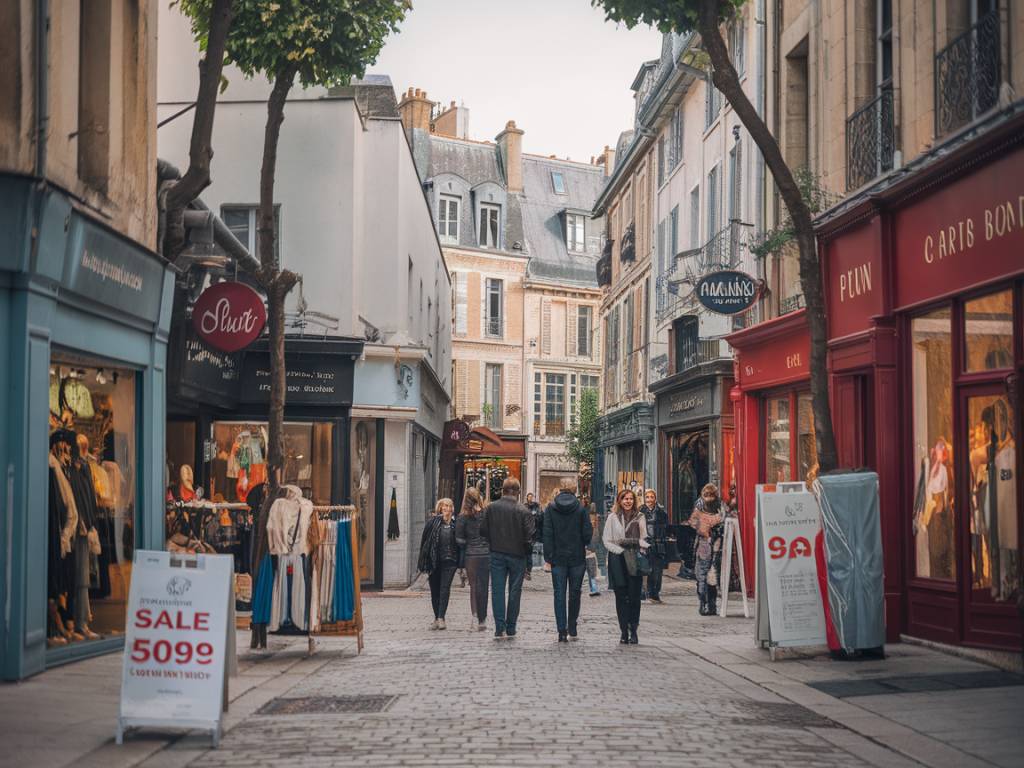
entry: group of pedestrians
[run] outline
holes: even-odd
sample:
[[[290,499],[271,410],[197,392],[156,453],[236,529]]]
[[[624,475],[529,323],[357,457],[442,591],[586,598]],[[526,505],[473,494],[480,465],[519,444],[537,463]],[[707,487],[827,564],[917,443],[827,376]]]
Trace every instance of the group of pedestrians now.
[[[440,499],[422,534],[418,567],[428,575],[434,618],[432,629],[444,630],[451,588],[456,572],[469,590],[471,611],[478,631],[486,630],[487,600],[490,591],[495,640],[516,637],[523,581],[530,577],[535,546],[543,551],[544,568],[551,573],[555,620],[559,643],[578,640],[583,577],[589,577],[590,596],[599,596],[596,549],[599,539],[607,552],[608,587],[614,592],[621,644],[637,644],[642,601],[661,603],[662,575],[668,559],[668,517],[653,490],[644,491],[643,504],[633,490],[620,491],[599,535],[596,514],[575,492],[575,484],[567,479],[545,510],[528,493],[526,505],[520,502],[520,482],[511,476],[503,481],[501,498],[486,505],[477,489],[467,488],[459,515],[455,517],[452,499]],[[688,523],[694,532],[693,547],[701,616],[714,614],[724,514],[715,485],[706,485]]]

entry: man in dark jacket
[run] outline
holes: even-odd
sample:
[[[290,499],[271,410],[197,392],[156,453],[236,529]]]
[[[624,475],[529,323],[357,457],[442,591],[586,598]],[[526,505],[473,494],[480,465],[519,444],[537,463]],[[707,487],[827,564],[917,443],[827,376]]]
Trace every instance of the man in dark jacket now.
[[[512,477],[507,477],[502,484],[502,497],[488,505],[483,511],[480,530],[481,536],[489,542],[490,550],[492,608],[495,624],[495,639],[515,637],[527,554],[531,551],[533,534],[533,520],[528,510],[519,502],[520,486],[519,481]],[[507,606],[506,610],[506,581],[508,585]]]
[[[526,571],[525,579],[532,580],[533,554],[537,545],[542,543],[541,539],[543,510],[540,504],[536,501],[532,492],[526,494],[525,506],[531,514],[534,524],[534,534],[531,551],[527,556]]]
[[[648,599],[652,602],[661,604],[660,593],[662,583],[663,571],[666,565],[667,547],[667,532],[668,518],[664,507],[657,502],[657,493],[652,489],[646,489],[644,496],[644,506],[640,508],[646,519],[649,545],[648,556],[651,567],[651,572],[646,578],[647,585],[646,594]]]
[[[578,637],[577,627],[583,578],[586,571],[586,547],[591,541],[593,530],[588,512],[580,502],[574,492],[575,482],[568,478],[562,481],[560,491],[546,509],[543,520],[543,540],[545,561],[550,564],[554,596],[554,609],[559,642],[567,642],[569,638],[575,641]],[[566,609],[567,589],[568,593],[568,616]]]

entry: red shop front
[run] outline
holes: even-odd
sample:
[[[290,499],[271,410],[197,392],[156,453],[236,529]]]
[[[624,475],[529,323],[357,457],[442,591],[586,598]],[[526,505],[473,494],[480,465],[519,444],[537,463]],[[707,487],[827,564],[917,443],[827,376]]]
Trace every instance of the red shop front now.
[[[885,568],[887,631],[890,641],[902,634],[953,644],[1007,650],[1021,649],[1022,505],[1021,457],[1015,441],[1021,430],[1020,376],[1024,370],[1024,121],[1011,119],[980,137],[916,162],[896,181],[881,185],[818,224],[829,329],[830,384],[841,466],[868,466],[879,472]]]

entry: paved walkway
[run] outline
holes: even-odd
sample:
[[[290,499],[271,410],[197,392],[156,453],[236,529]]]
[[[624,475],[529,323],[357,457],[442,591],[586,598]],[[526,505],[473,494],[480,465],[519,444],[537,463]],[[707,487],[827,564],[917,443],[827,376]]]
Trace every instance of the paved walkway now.
[[[427,595],[366,598],[367,648],[357,658],[352,639],[327,640],[312,658],[305,657],[305,642],[272,638],[269,653],[242,652],[240,677],[232,680],[232,703],[222,748],[210,751],[207,737],[191,736],[169,741],[162,733],[135,734],[123,748],[110,743],[116,709],[118,657],[109,657],[53,670],[17,686],[0,686],[0,766],[229,766],[440,765],[463,766],[519,765],[768,766],[1024,766],[1024,686],[1015,678],[980,665],[913,645],[891,646],[887,661],[843,664],[822,657],[792,658],[773,663],[751,642],[752,622],[739,616],[722,619],[698,617],[691,585],[675,582],[666,588],[666,606],[644,605],[638,647],[619,647],[612,595],[584,600],[579,643],[557,645],[544,574],[537,575],[525,594],[518,638],[500,643],[472,629],[466,591],[455,588],[446,632],[430,631]],[[386,704],[381,712],[260,714],[261,708],[296,708],[311,698],[357,697],[356,705]],[[904,693],[912,677],[924,692]],[[347,706],[349,700],[312,703]]]

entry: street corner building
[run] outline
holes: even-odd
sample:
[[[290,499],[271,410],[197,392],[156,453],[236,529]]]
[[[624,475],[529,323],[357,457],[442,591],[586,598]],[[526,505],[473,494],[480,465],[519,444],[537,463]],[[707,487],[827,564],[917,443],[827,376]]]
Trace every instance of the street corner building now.
[[[70,5],[41,3],[24,5],[5,18],[0,40],[4,60],[0,100],[0,330],[0,444],[3,490],[0,494],[0,588],[5,596],[4,617],[0,623],[0,675],[14,681],[61,663],[121,647],[133,550],[163,547],[163,453],[167,346],[174,286],[173,270],[157,253],[157,184],[155,95],[149,75],[156,62],[155,18],[145,9],[111,23],[119,3]],[[109,87],[112,69],[118,71],[121,89],[115,97]]]

